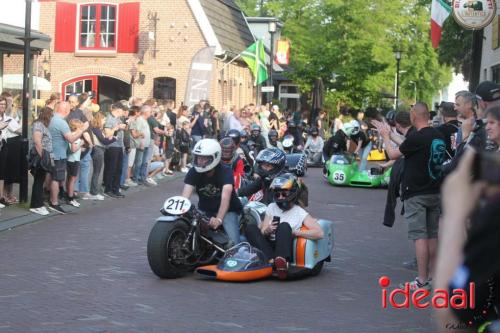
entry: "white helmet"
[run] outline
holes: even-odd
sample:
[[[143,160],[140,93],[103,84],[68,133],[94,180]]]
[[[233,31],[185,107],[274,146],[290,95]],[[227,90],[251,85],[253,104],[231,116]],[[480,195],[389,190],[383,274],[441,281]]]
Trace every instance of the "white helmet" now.
[[[353,120],[344,124],[342,129],[344,133],[348,136],[350,136],[358,134],[360,130],[359,122],[355,120]]]
[[[199,173],[203,173],[211,170],[216,167],[219,163],[221,159],[221,148],[220,143],[213,139],[203,139],[198,141],[193,150],[193,163],[195,170]]]

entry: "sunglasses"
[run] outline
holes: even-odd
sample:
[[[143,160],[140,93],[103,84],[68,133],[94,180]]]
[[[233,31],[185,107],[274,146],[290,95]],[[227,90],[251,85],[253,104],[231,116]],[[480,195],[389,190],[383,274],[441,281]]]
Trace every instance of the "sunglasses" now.
[[[289,191],[285,190],[280,190],[282,191],[276,191],[274,192],[274,196],[277,198],[287,198],[289,195]]]

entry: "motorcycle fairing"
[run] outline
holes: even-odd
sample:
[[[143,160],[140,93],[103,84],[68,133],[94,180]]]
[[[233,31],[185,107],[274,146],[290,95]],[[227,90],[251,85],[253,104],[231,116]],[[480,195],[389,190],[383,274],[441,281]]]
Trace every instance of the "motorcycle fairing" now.
[[[324,234],[324,238],[317,240],[311,240],[300,237],[294,238],[293,249],[293,259],[292,265],[298,268],[312,269],[318,263],[330,257],[333,249],[334,243],[333,223],[331,221],[320,219],[318,222],[323,230]],[[306,226],[302,226],[300,230],[307,230]]]
[[[251,269],[244,271],[226,271],[218,268],[217,265],[213,265],[203,266],[196,269],[196,273],[206,277],[215,278],[216,280],[227,281],[239,282],[252,281],[266,278],[272,275],[272,266],[269,264],[268,266],[259,268]]]
[[[358,171],[358,164],[355,160],[351,159],[347,156],[335,155],[325,164],[326,172],[326,176],[329,183],[336,186],[370,187],[377,187],[387,185],[390,174],[390,168],[381,174],[374,175],[368,170]]]

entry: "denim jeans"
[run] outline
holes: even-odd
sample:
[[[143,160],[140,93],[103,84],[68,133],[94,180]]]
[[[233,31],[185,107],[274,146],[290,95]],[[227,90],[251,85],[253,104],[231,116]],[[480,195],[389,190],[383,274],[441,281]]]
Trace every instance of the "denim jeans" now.
[[[192,135],[191,138],[192,136],[193,144],[192,142],[194,148],[194,145],[197,145],[195,144],[203,138],[204,137],[197,135]]]
[[[143,183],[147,177],[147,158],[148,154],[149,148],[145,148],[144,150],[137,149],[136,152],[135,160],[134,165],[134,181],[139,183]],[[143,170],[143,165],[144,165],[146,169]]]
[[[362,149],[360,160],[359,169],[359,171],[362,171],[366,169],[367,163],[367,159],[370,152],[372,148],[372,142],[370,141],[366,147]]]
[[[84,193],[89,193],[89,180],[90,166],[92,158],[91,155],[92,151],[89,151],[83,158],[80,162],[80,171],[79,176],[75,184],[74,190],[77,192]]]
[[[124,149],[122,164],[122,171],[120,181],[120,186],[123,186],[127,177],[128,173],[128,163],[129,155],[126,149]]]
[[[234,245],[240,243],[240,217],[237,213],[233,212],[227,212],[223,219],[223,223],[222,223],[224,230]],[[215,216],[215,214],[207,214],[209,216]],[[206,212],[202,212],[204,213],[206,214]]]
[[[141,166],[141,177],[144,182],[146,178],[148,178],[148,166],[150,163],[152,158],[153,152],[153,147],[154,143],[153,140],[151,144],[146,150],[145,148]]]

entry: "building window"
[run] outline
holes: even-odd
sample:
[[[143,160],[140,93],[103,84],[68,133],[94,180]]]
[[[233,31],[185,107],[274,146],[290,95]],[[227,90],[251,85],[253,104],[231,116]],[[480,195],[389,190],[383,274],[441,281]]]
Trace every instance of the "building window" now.
[[[91,5],[82,5],[80,8],[80,34],[79,43],[80,49],[99,49],[112,50],[116,49],[116,6],[110,5],[93,4]]]
[[[492,76],[492,81],[498,84],[500,84],[500,65],[497,65],[491,68]]]
[[[169,99],[176,100],[176,79],[168,77],[159,77],[154,79],[154,83],[153,96],[156,99],[162,99],[164,100]]]
[[[97,76],[86,76],[84,77],[80,77],[67,81],[62,84],[62,94],[65,101],[68,97],[72,95],[79,95],[85,92],[90,93],[88,92],[93,92],[94,96],[97,89]]]

